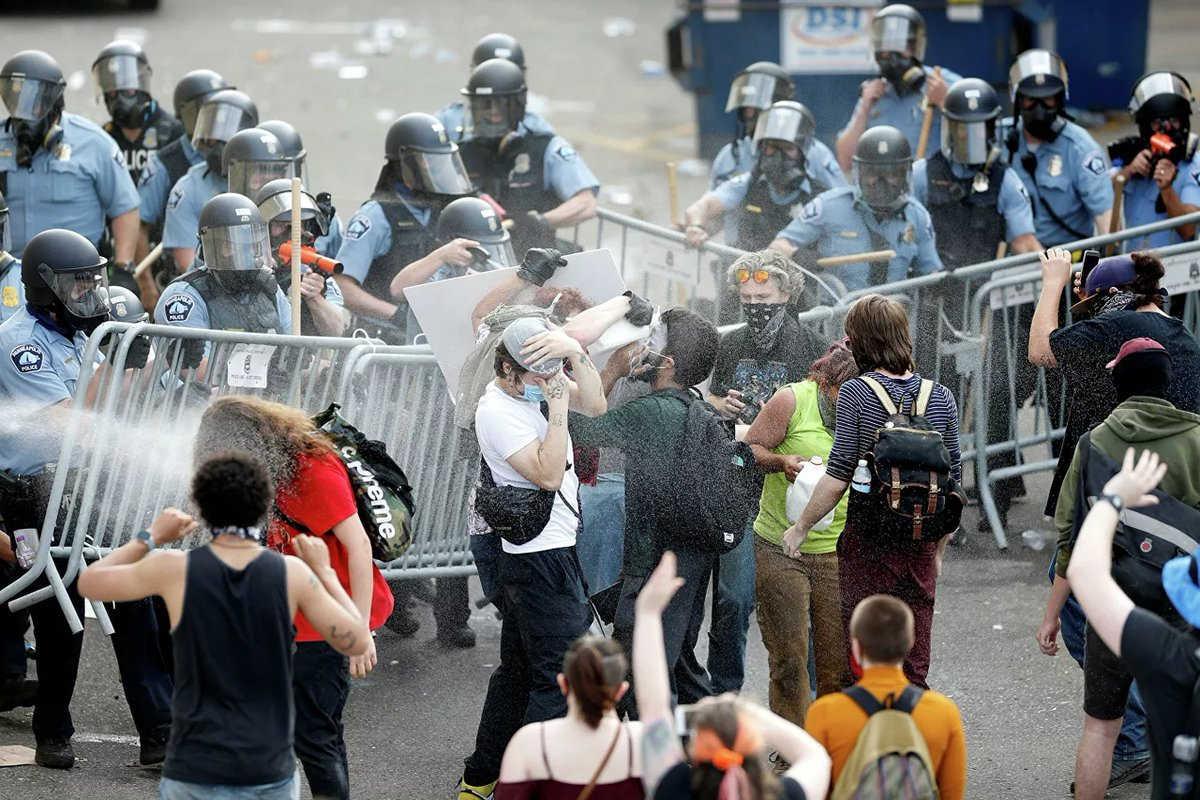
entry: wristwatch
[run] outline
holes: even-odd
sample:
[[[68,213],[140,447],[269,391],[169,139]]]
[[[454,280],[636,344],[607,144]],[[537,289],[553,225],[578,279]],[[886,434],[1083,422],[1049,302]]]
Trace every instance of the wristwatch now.
[[[133,540],[143,542],[147,547],[147,553],[154,551],[157,546],[152,534],[149,530],[143,529],[134,535]]]
[[[1115,510],[1119,513],[1123,510],[1123,500],[1119,495],[1111,494],[1104,494],[1098,500],[1107,502],[1112,505]]]

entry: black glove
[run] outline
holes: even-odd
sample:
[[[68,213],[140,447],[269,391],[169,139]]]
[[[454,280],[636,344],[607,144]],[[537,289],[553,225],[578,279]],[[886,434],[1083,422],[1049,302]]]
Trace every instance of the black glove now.
[[[625,319],[635,326],[641,327],[650,325],[653,317],[654,307],[649,301],[637,295],[631,291],[627,291],[622,294],[630,299],[630,310],[625,314]]]
[[[182,341],[182,354],[181,367],[187,369],[194,369],[200,366],[201,361],[203,360],[206,341],[201,339],[186,339]]]
[[[143,334],[135,337],[129,346],[124,365],[126,369],[141,369],[146,366],[151,350],[151,341],[149,336]]]
[[[526,252],[518,273],[519,278],[540,287],[553,276],[555,270],[567,264],[566,260],[558,250],[550,248],[531,248]]]

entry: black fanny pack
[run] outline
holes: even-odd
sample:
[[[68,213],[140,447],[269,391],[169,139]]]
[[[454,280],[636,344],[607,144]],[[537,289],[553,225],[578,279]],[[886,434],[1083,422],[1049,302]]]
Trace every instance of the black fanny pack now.
[[[480,459],[480,483],[476,491],[475,508],[494,533],[498,534],[506,541],[515,545],[527,544],[543,532],[549,522],[556,497],[560,497],[577,519],[581,519],[578,511],[572,507],[560,490],[556,492],[542,489],[511,486],[497,486],[485,458]]]

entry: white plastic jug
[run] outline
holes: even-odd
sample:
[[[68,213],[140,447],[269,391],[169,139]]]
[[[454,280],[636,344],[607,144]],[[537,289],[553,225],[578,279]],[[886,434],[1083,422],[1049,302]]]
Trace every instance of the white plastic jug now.
[[[808,504],[817,485],[826,472],[826,467],[819,455],[814,457],[804,465],[794,481],[789,487],[786,494],[786,511],[788,519],[792,523],[797,522]],[[812,531],[826,531],[832,523],[835,511],[831,509],[829,513],[812,527]]]

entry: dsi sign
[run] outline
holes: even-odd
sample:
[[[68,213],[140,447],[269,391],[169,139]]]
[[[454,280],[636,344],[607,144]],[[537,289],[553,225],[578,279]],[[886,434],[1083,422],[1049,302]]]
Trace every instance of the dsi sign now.
[[[869,39],[869,26],[879,4],[870,0],[860,2],[845,2],[833,5],[815,3],[785,2],[781,8],[781,65],[791,73],[828,73],[835,72],[862,73],[875,71]]]

